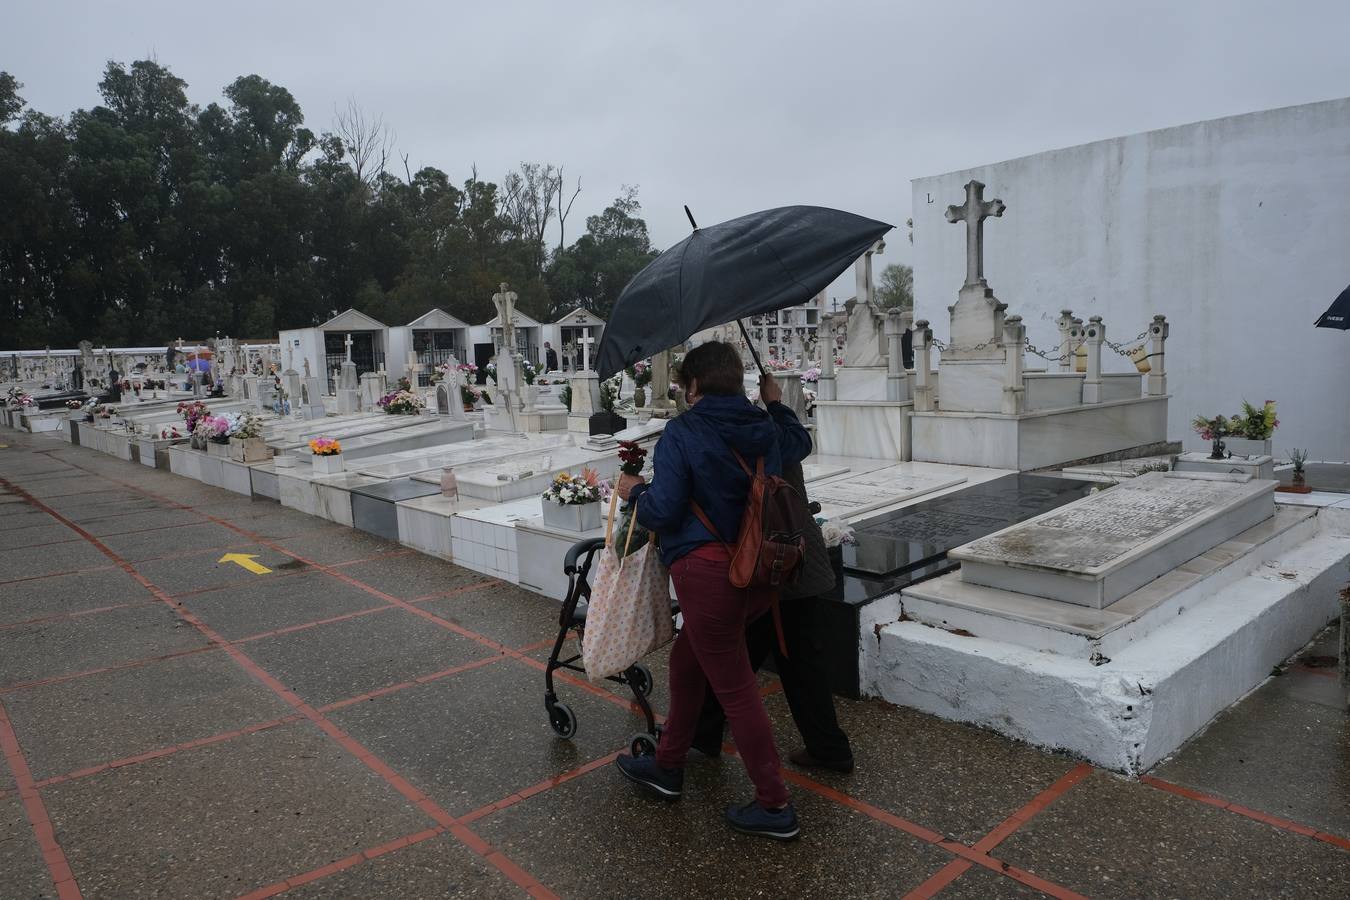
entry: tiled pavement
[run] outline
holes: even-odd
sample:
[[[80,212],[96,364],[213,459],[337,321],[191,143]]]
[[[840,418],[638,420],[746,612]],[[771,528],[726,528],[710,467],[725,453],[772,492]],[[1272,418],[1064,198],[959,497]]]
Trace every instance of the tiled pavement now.
[[[542,664],[557,614],[554,602],[351,530],[50,439],[0,430],[0,838],[0,898],[162,896],[494,897],[1013,896],[1321,897],[1350,896],[1350,724],[1323,645],[1316,645],[1152,774],[1134,782],[981,731],[875,702],[839,704],[859,756],[852,776],[787,772],[805,831],[796,845],[771,845],[728,832],[720,808],[751,793],[736,757],[692,763],[681,804],[651,804],[613,773],[610,761],[642,722],[619,692],[574,682],[561,685],[581,724],[575,741],[559,741],[549,731],[542,703]],[[785,704],[766,678],[766,694],[784,752],[795,746]],[[252,553],[271,572],[258,576],[217,560],[226,552]],[[657,706],[664,706],[663,659],[656,658]]]

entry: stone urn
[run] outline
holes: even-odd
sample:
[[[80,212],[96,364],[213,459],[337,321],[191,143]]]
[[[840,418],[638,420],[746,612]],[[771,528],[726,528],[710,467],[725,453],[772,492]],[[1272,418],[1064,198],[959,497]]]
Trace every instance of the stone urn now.
[[[601,524],[600,503],[596,502],[580,504],[561,504],[545,500],[542,505],[544,523],[548,526],[570,532],[582,533],[599,529]]]
[[[634,408],[641,408],[646,406],[646,394],[644,386],[636,386],[634,392],[633,398]]]
[[[332,454],[312,455],[312,467],[315,474],[320,475],[329,475],[341,473],[346,469],[342,454]]]

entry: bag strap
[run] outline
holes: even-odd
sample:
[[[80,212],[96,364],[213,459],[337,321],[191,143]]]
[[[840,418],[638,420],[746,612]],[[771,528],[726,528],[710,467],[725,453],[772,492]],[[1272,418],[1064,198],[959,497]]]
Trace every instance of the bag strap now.
[[[723,539],[713,523],[696,500],[691,497],[690,502],[691,507],[696,516],[713,537],[727,549],[730,554],[734,556],[735,549]]]
[[[618,495],[617,490],[612,490],[610,503],[607,520],[604,543],[606,547],[611,546],[611,538],[613,527],[614,519],[617,507]]]
[[[620,562],[620,568],[622,568],[624,562],[628,558],[633,534],[637,519],[637,502],[635,499],[632,504],[632,509],[630,515],[630,523],[625,541],[623,553]]]

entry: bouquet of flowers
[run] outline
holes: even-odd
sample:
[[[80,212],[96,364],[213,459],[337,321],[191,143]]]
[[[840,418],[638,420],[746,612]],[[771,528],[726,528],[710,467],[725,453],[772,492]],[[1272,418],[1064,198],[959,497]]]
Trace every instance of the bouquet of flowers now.
[[[621,470],[624,474],[639,476],[643,470],[648,451],[640,446],[636,441],[620,441],[618,455],[621,462]]]
[[[251,413],[244,413],[237,416],[229,433],[229,437],[244,439],[258,438],[262,436],[263,422],[260,417]]]
[[[1210,419],[1198,415],[1192,422],[1192,428],[1203,440],[1210,441],[1219,440],[1231,434],[1230,428],[1231,420],[1227,417],[1221,415]]]
[[[176,426],[170,426],[169,428],[161,429],[159,436],[162,439],[181,439],[183,436]]]
[[[566,472],[558,473],[542,495],[543,501],[564,505],[576,505],[601,502],[605,490],[596,471],[585,467],[579,477]]]
[[[73,410],[78,410],[82,408],[82,401],[78,400],[69,400],[66,404],[67,408]]]
[[[636,387],[641,388],[645,387],[651,383],[652,379],[652,367],[650,361],[645,361],[641,360],[636,362],[626,370],[629,376],[633,381]]]
[[[529,361],[521,360],[521,369],[523,380],[527,385],[531,385],[535,384],[536,379],[538,372],[537,368]]]
[[[495,362],[489,362],[484,369],[486,378],[494,384],[497,384],[497,366]]]
[[[1265,401],[1262,407],[1255,407],[1245,400],[1242,403],[1242,413],[1231,418],[1229,425],[1230,433],[1234,436],[1257,441],[1269,439],[1279,424],[1276,414],[1276,405],[1274,401]]]
[[[462,363],[457,366],[458,371],[471,380],[475,377],[478,371],[478,367],[474,364],[468,363]]]
[[[232,426],[231,421],[224,416],[218,416],[206,415],[198,420],[193,432],[214,443],[228,443],[229,431]]]
[[[819,366],[813,366],[802,373],[800,378],[802,385],[816,384],[819,380],[821,373]]]
[[[795,360],[784,360],[772,358],[764,361],[767,369],[771,371],[787,371],[796,368]]]
[[[601,407],[604,411],[613,412],[620,398],[620,389],[622,378],[622,372],[612,377],[600,382],[600,391]]]
[[[845,521],[840,519],[828,519],[817,517],[816,522],[820,527],[826,548],[833,548],[855,543],[855,536],[853,528]]]
[[[406,376],[398,378],[397,387],[398,391],[406,392],[411,391],[412,387],[410,380]]]
[[[177,412],[184,417],[186,431],[195,432],[198,422],[208,414],[208,407],[202,401],[194,401],[190,402],[184,401],[177,404]]]
[[[483,392],[478,386],[468,383],[462,383],[460,386],[462,405],[467,406],[473,406],[482,396]]]
[[[317,437],[310,440],[308,445],[313,455],[320,456],[328,456],[341,454],[342,450],[338,440],[324,437]]]
[[[390,393],[381,398],[378,404],[386,413],[393,415],[415,415],[425,407],[425,401],[419,396],[406,389],[401,389],[395,392]]]

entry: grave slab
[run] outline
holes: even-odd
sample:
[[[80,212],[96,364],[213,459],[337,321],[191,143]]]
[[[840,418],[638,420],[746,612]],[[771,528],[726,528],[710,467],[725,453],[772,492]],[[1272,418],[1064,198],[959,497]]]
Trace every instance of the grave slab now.
[[[416,481],[409,477],[351,488],[351,499],[353,526],[357,529],[395,541],[400,539],[396,504],[401,501],[440,493],[440,486]]]
[[[1152,580],[1273,515],[1273,480],[1221,481],[1185,477],[1179,473],[1151,473],[1081,500],[1068,509],[1051,512],[953,550],[949,556],[963,564],[962,581],[1102,609]]]

